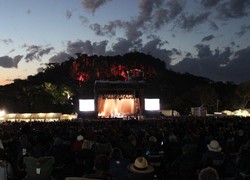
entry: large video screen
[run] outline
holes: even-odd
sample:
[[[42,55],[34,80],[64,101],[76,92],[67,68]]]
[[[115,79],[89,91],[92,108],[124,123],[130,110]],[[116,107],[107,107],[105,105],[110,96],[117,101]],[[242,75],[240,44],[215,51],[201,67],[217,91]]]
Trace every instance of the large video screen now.
[[[156,111],[160,110],[160,99],[156,98],[150,99],[145,98],[144,102],[145,104],[145,110],[150,111]]]
[[[88,111],[95,111],[95,106],[94,99],[79,99],[79,111],[87,112]]]

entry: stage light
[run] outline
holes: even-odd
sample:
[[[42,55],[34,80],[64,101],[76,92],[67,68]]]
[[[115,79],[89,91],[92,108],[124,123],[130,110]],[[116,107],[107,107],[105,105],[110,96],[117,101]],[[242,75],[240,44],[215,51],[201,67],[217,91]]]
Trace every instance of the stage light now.
[[[0,120],[3,120],[4,118],[5,113],[6,114],[5,110],[0,110]]]

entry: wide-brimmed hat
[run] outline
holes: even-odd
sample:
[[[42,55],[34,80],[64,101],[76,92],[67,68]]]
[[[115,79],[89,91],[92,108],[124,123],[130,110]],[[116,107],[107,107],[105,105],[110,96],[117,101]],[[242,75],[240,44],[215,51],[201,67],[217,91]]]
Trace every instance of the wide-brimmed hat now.
[[[81,141],[85,139],[84,138],[82,135],[78,135],[77,137],[77,141]]]
[[[154,167],[148,164],[148,162],[146,158],[144,157],[137,157],[134,162],[134,163],[128,165],[128,170],[134,173],[138,173],[145,174],[150,173],[154,171]]]
[[[211,140],[209,144],[207,144],[208,149],[211,151],[216,152],[220,152],[222,149],[219,144],[217,140]]]

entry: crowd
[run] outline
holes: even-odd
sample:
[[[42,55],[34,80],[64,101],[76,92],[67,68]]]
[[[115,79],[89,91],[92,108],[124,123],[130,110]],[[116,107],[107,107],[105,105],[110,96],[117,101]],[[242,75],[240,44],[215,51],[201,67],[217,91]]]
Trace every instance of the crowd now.
[[[142,180],[153,179],[162,180],[166,179],[175,180],[189,179],[200,180],[209,179],[210,175],[214,179],[250,179],[250,119],[237,117],[223,117],[219,118],[211,117],[180,117],[161,120],[106,120],[53,122],[49,123],[37,122],[23,123],[25,122],[7,122],[0,124],[0,179],[7,180],[19,180],[23,179],[30,180],[46,180],[52,179],[56,180],[97,179],[115,179],[120,180],[131,179]]]

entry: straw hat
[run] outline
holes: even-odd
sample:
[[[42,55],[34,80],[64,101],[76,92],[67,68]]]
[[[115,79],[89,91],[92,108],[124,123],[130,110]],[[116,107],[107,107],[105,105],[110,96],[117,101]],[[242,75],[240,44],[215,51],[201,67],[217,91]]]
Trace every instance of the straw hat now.
[[[148,164],[148,160],[147,162],[146,158],[142,157],[137,157],[134,162],[133,164],[129,164],[127,168],[128,168],[128,170],[134,173],[136,173],[145,174],[150,173],[154,171],[154,167]]]
[[[220,152],[222,149],[219,144],[217,140],[211,140],[209,144],[207,146],[210,151],[216,152]]]
[[[78,135],[77,137],[77,141],[81,141],[85,139],[84,138],[82,135]]]

